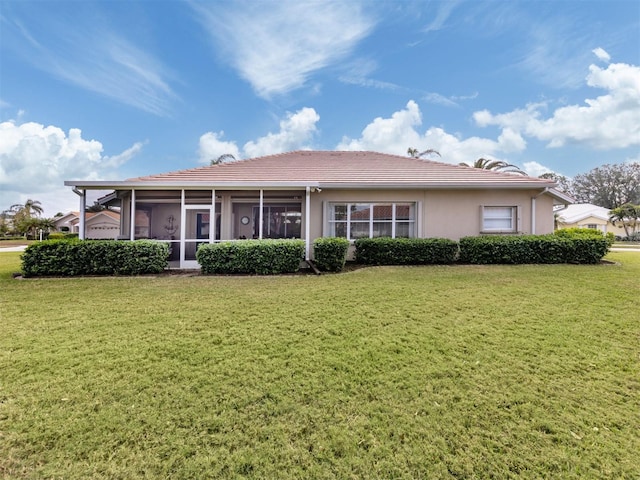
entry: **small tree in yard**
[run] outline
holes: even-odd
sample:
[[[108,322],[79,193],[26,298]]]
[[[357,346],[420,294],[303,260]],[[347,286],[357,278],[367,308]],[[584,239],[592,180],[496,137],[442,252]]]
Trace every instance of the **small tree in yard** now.
[[[610,213],[610,220],[613,224],[618,226],[620,225],[624,228],[626,236],[629,237],[634,236],[640,229],[640,205],[635,205],[628,203],[611,210]]]

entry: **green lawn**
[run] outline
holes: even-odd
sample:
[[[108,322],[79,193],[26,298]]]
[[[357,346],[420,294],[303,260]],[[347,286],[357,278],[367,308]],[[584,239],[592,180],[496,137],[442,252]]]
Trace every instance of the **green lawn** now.
[[[4,478],[118,478],[392,479],[487,478],[638,479],[640,468],[640,252],[614,252],[606,258],[618,263],[608,265],[387,267],[361,269],[338,275],[263,277],[213,277],[172,275],[152,277],[13,280],[10,273],[19,269],[19,254],[0,253],[0,475]]]

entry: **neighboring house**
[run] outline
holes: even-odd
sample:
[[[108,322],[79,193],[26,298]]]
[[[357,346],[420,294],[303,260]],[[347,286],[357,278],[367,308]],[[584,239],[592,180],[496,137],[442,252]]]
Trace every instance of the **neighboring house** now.
[[[614,225],[609,219],[610,215],[610,210],[606,208],[591,204],[572,204],[556,212],[557,229],[568,228],[589,228],[598,230],[604,233],[612,232],[615,236],[627,237],[623,227]]]
[[[109,210],[105,210],[100,212],[89,212],[85,213],[85,225],[84,238],[91,239],[117,239],[120,234],[120,213]],[[80,233],[80,222],[81,220],[79,212],[70,212],[62,216],[55,218],[56,230],[60,232],[76,233]]]
[[[251,238],[301,238],[306,240],[306,257],[311,258],[313,239],[325,236],[341,236],[352,240],[363,237],[444,237],[456,240],[461,237],[486,233],[551,233],[554,227],[553,205],[572,203],[572,198],[554,189],[556,183],[547,180],[376,152],[297,151],[120,181],[65,181],[80,195],[81,211],[86,203],[86,190],[114,190],[102,200],[121,207],[120,239],[152,238],[170,243],[175,264],[183,268],[197,267],[195,253],[198,245],[205,242]]]

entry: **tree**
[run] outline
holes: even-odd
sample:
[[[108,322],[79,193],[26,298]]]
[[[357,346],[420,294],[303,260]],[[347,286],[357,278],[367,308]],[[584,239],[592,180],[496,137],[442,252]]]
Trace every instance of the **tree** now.
[[[610,221],[615,225],[620,225],[624,228],[626,236],[629,237],[633,236],[640,227],[640,205],[626,204],[615,208],[610,211]]]
[[[554,181],[557,185],[557,189],[571,196],[574,196],[573,191],[572,183],[570,179],[565,176],[551,172],[541,174],[538,178],[550,180]]]
[[[514,173],[524,175],[528,175],[517,166],[503,161],[487,159],[483,158],[479,158],[472,165],[462,162],[458,164],[461,166],[465,166],[469,167],[495,171],[506,173]]]
[[[94,204],[86,208],[85,212],[97,213],[106,210],[106,207],[98,202],[99,201],[95,201]]]
[[[6,235],[10,232],[11,228],[11,217],[8,212],[6,210],[0,213],[0,235]]]
[[[437,150],[433,149],[428,149],[422,152],[420,152],[415,148],[409,147],[407,151],[407,153],[410,157],[415,158],[421,158],[424,156],[432,155],[434,154],[440,157],[441,156],[439,152]]]
[[[574,197],[581,203],[591,203],[606,208],[613,209],[629,203],[635,205],[640,204],[640,162],[617,164],[607,164],[593,169],[587,173],[576,175],[573,180]]]
[[[9,212],[12,218],[13,227],[20,235],[26,235],[37,227],[37,223],[36,221],[43,212],[43,209],[40,201],[29,199],[23,204],[15,204],[10,207]]]
[[[235,160],[234,154],[226,153],[221,155],[216,159],[212,159],[210,162],[210,165],[215,165],[223,163],[226,161]]]

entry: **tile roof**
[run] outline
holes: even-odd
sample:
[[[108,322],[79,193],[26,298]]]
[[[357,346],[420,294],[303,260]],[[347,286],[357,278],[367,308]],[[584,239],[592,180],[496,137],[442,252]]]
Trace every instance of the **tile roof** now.
[[[554,186],[553,181],[456,165],[434,161],[367,151],[296,151],[172,172],[129,179],[126,184],[136,183],[156,185],[206,183],[223,186],[227,184],[258,184],[285,183],[338,188],[342,186],[353,188],[357,186],[364,187],[422,186],[437,187],[534,187],[541,188]]]

